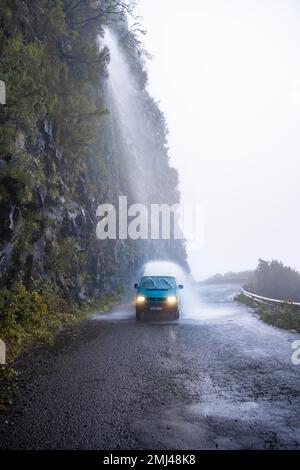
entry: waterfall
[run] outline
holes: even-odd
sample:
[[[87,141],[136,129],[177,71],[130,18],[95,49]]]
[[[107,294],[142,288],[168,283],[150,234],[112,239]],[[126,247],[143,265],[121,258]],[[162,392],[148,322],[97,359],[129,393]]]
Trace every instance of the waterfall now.
[[[137,82],[125,59],[125,55],[120,45],[117,37],[110,29],[106,28],[105,33],[104,43],[108,48],[110,52],[110,62],[108,66],[108,104],[112,128],[112,141],[117,143],[117,158],[123,171],[121,177],[122,179],[126,178],[129,187],[124,188],[132,194],[125,195],[132,198],[132,202],[137,202],[146,204],[150,202],[146,183],[151,173],[151,169],[146,161],[145,156],[149,151],[149,139],[147,135],[147,119],[140,102],[140,90]]]
[[[166,121],[156,102],[149,94],[146,88],[147,76],[142,60],[133,49],[123,42],[124,36],[106,27],[104,38],[99,38],[100,48],[108,47],[110,58],[107,68],[108,72],[104,93],[105,103],[110,112],[106,120],[106,127],[110,131],[108,150],[111,154],[108,167],[112,175],[110,187],[114,188],[107,196],[112,198],[106,202],[117,203],[118,196],[127,196],[128,207],[135,203],[144,204],[148,210],[148,234],[151,234],[151,229],[155,224],[159,225],[163,216],[159,216],[153,223],[151,216],[151,204],[164,204],[170,206],[179,202],[178,181],[177,171],[169,166],[169,162]],[[171,233],[169,238],[164,240],[154,237],[134,240],[129,237],[125,245],[116,243],[121,251],[126,244],[127,255],[125,260],[130,260],[132,266],[136,266],[150,259],[166,259],[185,260],[185,252],[182,240],[173,240]],[[172,234],[174,228],[170,222]]]

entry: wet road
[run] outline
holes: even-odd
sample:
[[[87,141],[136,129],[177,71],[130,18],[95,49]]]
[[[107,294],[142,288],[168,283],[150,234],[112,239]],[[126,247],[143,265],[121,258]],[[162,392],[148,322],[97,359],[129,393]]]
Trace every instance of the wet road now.
[[[156,323],[136,324],[132,312],[118,311],[110,314],[98,315],[91,320],[78,341],[69,340],[72,347],[42,354],[42,359],[33,358],[37,371],[22,390],[17,404],[12,406],[7,416],[0,416],[0,448],[29,449],[253,449],[300,448],[300,413],[300,366],[291,364],[292,342],[300,337],[296,334],[276,329],[262,323],[246,308],[231,302],[230,297],[237,287],[231,286],[202,286],[200,290],[200,302],[188,311],[186,316],[173,323]]]

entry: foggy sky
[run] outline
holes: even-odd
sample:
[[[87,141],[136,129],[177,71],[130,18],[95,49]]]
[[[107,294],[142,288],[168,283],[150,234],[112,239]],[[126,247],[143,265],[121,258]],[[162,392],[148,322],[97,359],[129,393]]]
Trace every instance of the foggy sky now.
[[[300,117],[300,2],[288,0],[140,0],[138,11],[147,32],[144,42],[153,59],[148,63],[150,92],[160,102],[168,123],[171,164],[179,170],[182,201],[200,203],[205,205],[205,244],[200,250],[189,252],[189,261],[194,275],[198,280],[216,272],[254,268],[259,257],[266,259],[278,259],[300,270],[300,225],[299,218],[300,186],[299,141]]]

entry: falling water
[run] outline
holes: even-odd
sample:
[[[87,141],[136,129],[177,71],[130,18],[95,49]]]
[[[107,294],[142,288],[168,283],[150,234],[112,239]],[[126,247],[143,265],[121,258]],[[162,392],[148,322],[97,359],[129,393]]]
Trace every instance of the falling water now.
[[[113,135],[118,135],[118,139],[122,142],[121,150],[118,155],[122,160],[126,175],[128,179],[132,197],[135,202],[149,204],[149,196],[146,185],[148,164],[145,156],[149,147],[147,132],[147,119],[142,109],[140,102],[138,85],[133,74],[126,61],[124,53],[115,34],[108,28],[105,31],[105,36],[104,41],[110,52],[110,62],[108,66],[109,77],[108,78],[108,91],[109,107],[111,112],[112,128]]]
[[[167,261],[154,261],[146,264],[144,268],[144,275],[168,275],[176,277],[177,284],[181,284],[185,287],[180,292],[181,316],[192,319],[200,318],[202,309],[199,295],[197,289],[197,285],[193,278],[182,269],[178,264]]]
[[[240,312],[240,307],[235,307],[231,302],[232,294],[237,292],[239,287],[232,285],[222,285],[218,287],[214,286],[213,290],[208,286],[203,286],[200,288],[198,283],[177,264],[172,262],[164,261],[156,261],[147,263],[144,267],[143,275],[166,275],[175,276],[177,284],[181,284],[185,287],[179,291],[180,299],[180,320],[205,321],[227,318]],[[211,299],[206,295],[212,293],[213,294]]]
[[[121,151],[118,152],[118,159],[122,160],[124,169],[128,178],[131,195],[135,202],[141,202],[145,204],[151,203],[151,190],[147,185],[147,181],[151,180],[150,175],[154,173],[147,159],[151,145],[147,131],[148,122],[147,117],[141,106],[140,90],[133,74],[126,61],[126,57],[115,34],[108,27],[105,32],[104,43],[110,51],[110,60],[108,68],[108,104],[112,128],[112,141],[122,141]],[[144,275],[171,275],[175,276],[178,284],[184,284],[184,289],[180,292],[181,306],[181,317],[193,319],[201,317],[201,304],[197,290],[197,283],[176,263],[165,261],[148,262],[144,267]],[[117,312],[117,318],[122,318],[122,312]]]
[[[123,160],[134,202],[151,203],[151,189],[147,187],[147,181],[151,180],[150,175],[154,173],[146,157],[149,153],[149,149],[153,143],[149,142],[149,133],[147,133],[148,120],[141,106],[140,91],[134,75],[131,71],[117,37],[108,27],[105,32],[104,42],[110,52],[110,60],[108,68],[108,95],[112,126],[113,140],[116,141],[116,135],[122,142],[122,150],[117,156]],[[144,268],[144,272],[150,274],[174,275],[179,283],[183,284],[184,288],[180,293],[182,309],[182,315],[191,318],[199,315],[200,307],[199,297],[197,293],[196,284],[182,268],[175,263],[164,261],[155,261],[147,264]]]

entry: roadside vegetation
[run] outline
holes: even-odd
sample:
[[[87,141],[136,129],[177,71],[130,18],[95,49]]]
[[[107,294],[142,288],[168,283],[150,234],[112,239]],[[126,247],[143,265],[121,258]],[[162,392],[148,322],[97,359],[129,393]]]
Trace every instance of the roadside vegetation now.
[[[1,317],[0,326],[0,338],[6,343],[7,351],[7,359],[9,363],[26,347],[40,341],[52,345],[56,334],[65,327],[83,320],[87,315],[93,311],[98,310],[104,311],[111,307],[118,299],[118,293],[113,296],[105,296],[98,300],[93,300],[88,303],[72,302],[68,299],[64,298],[58,288],[52,285],[44,283],[42,287],[38,286],[31,290],[27,289],[22,283],[17,283],[9,288],[5,287],[0,289],[0,313]]]
[[[300,275],[298,272],[278,261],[274,260],[270,262],[260,259],[257,268],[249,279],[248,283],[244,286],[246,290],[261,296],[280,300],[286,300],[286,304],[281,304],[267,305],[256,302],[248,297],[241,293],[236,296],[235,300],[255,309],[256,312],[263,321],[276,327],[300,332],[300,307],[287,304],[289,302],[300,302]]]
[[[290,330],[294,330],[300,333],[300,308],[293,307],[288,305],[271,307],[266,305],[259,304],[242,294],[240,294],[235,297],[234,301],[235,300],[254,309],[261,319],[267,323],[276,327]]]

